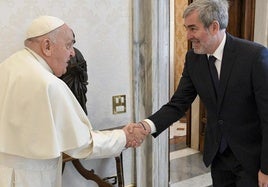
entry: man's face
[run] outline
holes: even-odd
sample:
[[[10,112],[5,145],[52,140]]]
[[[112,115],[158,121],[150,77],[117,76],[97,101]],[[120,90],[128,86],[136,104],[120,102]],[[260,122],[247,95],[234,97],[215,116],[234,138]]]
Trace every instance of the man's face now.
[[[205,28],[203,24],[200,20],[198,16],[199,16],[199,13],[196,11],[194,11],[186,17],[185,17],[184,21],[184,25],[186,29],[187,33],[187,39],[192,43],[192,47],[195,53],[200,54],[211,54],[214,52],[213,47],[214,49],[215,44],[213,36],[210,31],[212,30],[211,25],[209,28]]]
[[[57,33],[56,41],[57,42],[53,43],[53,50],[51,55],[51,59],[52,63],[50,63],[50,66],[52,70],[57,77],[59,77],[65,73],[66,73],[68,64],[68,62],[72,56],[75,56],[75,53],[73,47],[74,42],[73,33],[71,29],[66,25],[63,25],[58,34]]]

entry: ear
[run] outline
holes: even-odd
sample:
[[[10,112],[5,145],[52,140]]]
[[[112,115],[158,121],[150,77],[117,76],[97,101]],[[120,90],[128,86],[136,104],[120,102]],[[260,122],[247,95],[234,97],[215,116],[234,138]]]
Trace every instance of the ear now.
[[[46,56],[51,56],[52,52],[52,43],[49,39],[45,38],[47,39],[42,40],[41,45],[41,49],[42,53]]]
[[[211,27],[211,33],[215,34],[220,30],[220,26],[218,21],[213,21],[210,27]]]

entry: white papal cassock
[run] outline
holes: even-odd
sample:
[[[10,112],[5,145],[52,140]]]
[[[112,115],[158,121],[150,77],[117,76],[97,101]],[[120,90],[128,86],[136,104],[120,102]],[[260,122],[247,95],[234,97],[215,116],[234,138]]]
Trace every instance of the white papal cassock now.
[[[86,115],[78,102],[66,84],[54,75],[49,67],[43,59],[35,53],[29,49],[25,48],[10,57],[0,64],[0,187],[61,187],[61,156],[63,152],[75,158],[101,158],[115,156],[119,154],[124,149],[126,142],[126,138],[123,130],[105,131],[93,131],[90,123]]]

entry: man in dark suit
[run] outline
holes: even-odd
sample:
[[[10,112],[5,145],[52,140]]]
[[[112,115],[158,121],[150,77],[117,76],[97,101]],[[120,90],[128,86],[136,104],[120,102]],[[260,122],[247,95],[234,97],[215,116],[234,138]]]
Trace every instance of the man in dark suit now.
[[[228,21],[228,10],[229,6],[227,0],[196,0],[186,8],[183,17],[188,39],[192,44],[192,49],[186,54],[185,65],[179,85],[171,100],[158,111],[140,123],[145,128],[151,131],[152,135],[156,137],[173,123],[181,118],[194,100],[198,94],[207,109],[207,125],[205,131],[205,139],[203,160],[206,166],[211,165],[211,170],[213,186],[230,186],[247,187],[268,186],[268,50],[259,44],[237,38],[232,36],[226,32]],[[214,56],[214,61],[210,61],[208,56]]]

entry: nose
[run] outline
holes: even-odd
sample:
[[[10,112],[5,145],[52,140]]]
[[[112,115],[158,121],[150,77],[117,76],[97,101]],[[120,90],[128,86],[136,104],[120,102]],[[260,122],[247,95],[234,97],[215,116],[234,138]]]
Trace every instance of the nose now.
[[[187,40],[189,40],[193,38],[193,36],[191,32],[187,30]]]
[[[73,47],[72,47],[70,52],[70,56],[73,57],[75,56],[75,51]]]

